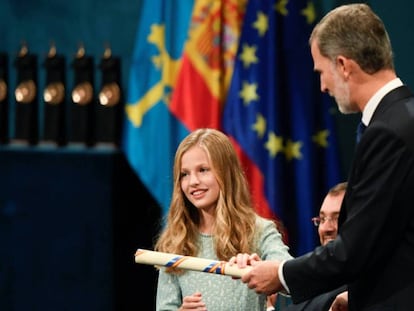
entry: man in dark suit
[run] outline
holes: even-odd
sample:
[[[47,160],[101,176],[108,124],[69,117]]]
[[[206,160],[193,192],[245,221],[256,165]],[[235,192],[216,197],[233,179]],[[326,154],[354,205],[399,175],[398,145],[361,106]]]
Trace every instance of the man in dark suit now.
[[[293,302],[298,303],[343,285],[348,287],[349,310],[412,310],[414,291],[414,96],[397,76],[394,68],[391,44],[383,22],[366,4],[349,4],[337,8],[328,13],[315,27],[309,39],[315,70],[320,76],[321,90],[334,97],[342,113],[362,112],[362,123],[367,127],[356,149],[345,196],[341,209],[338,236],[325,246],[317,247],[314,251],[297,258],[280,263],[273,261],[259,261],[256,254],[251,255],[250,262],[253,267],[241,280],[259,293],[269,294],[283,290],[290,292]]]

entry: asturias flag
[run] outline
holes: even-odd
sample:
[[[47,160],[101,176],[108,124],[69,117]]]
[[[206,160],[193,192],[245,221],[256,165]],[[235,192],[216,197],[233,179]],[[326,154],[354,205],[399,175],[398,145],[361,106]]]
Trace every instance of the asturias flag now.
[[[126,118],[123,141],[123,149],[131,166],[138,175],[143,183],[160,205],[164,214],[169,205],[172,188],[172,171],[174,154],[179,142],[189,133],[184,126],[169,110],[170,97],[176,82],[180,66],[184,46],[187,36],[194,1],[190,0],[171,1],[167,0],[143,1],[141,7],[135,45],[131,65],[126,110]]]
[[[316,12],[313,1],[295,0],[291,1],[249,0],[247,7],[232,80],[225,107],[223,118],[223,130],[231,136],[240,151],[258,208],[262,215],[271,213],[282,221],[287,233],[287,238],[293,255],[300,255],[315,248],[317,232],[310,219],[317,215],[324,196],[331,186],[340,181],[333,119],[330,114],[332,101],[320,93],[318,76],[313,72],[313,64],[308,43],[309,36],[316,19]]]

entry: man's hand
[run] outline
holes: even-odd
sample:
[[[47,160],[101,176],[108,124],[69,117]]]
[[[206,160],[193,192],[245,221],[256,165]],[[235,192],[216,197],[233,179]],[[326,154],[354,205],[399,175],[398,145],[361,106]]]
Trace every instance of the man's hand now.
[[[253,269],[242,276],[242,282],[246,283],[249,288],[254,289],[257,293],[270,295],[284,289],[279,279],[278,273],[279,263],[278,261],[257,261],[251,258],[250,263]]]
[[[348,309],[348,290],[337,295],[330,308],[329,311],[347,311]]]

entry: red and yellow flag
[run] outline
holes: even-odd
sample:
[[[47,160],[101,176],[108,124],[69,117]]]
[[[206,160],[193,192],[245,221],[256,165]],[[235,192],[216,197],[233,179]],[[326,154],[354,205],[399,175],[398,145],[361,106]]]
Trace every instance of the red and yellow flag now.
[[[246,0],[232,0],[222,1],[200,0],[195,2],[190,26],[182,60],[180,72],[174,90],[170,107],[171,112],[191,131],[201,127],[221,128],[221,117],[223,104],[232,75],[246,3]]]

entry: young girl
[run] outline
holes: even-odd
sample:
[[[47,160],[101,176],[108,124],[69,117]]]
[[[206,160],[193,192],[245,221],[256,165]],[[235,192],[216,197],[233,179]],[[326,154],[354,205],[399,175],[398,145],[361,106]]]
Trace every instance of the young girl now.
[[[253,209],[247,182],[235,151],[228,137],[218,130],[210,129],[198,129],[187,136],[180,144],[175,155],[174,170],[174,187],[166,225],[155,246],[156,251],[227,261],[233,256],[239,253],[256,253],[264,260],[281,260],[291,258],[287,247],[282,241],[281,236],[272,220],[267,220],[258,216]],[[201,272],[160,267],[157,292],[156,310],[208,310],[219,311],[250,310],[266,310],[266,296],[257,294],[239,280],[226,276]]]

